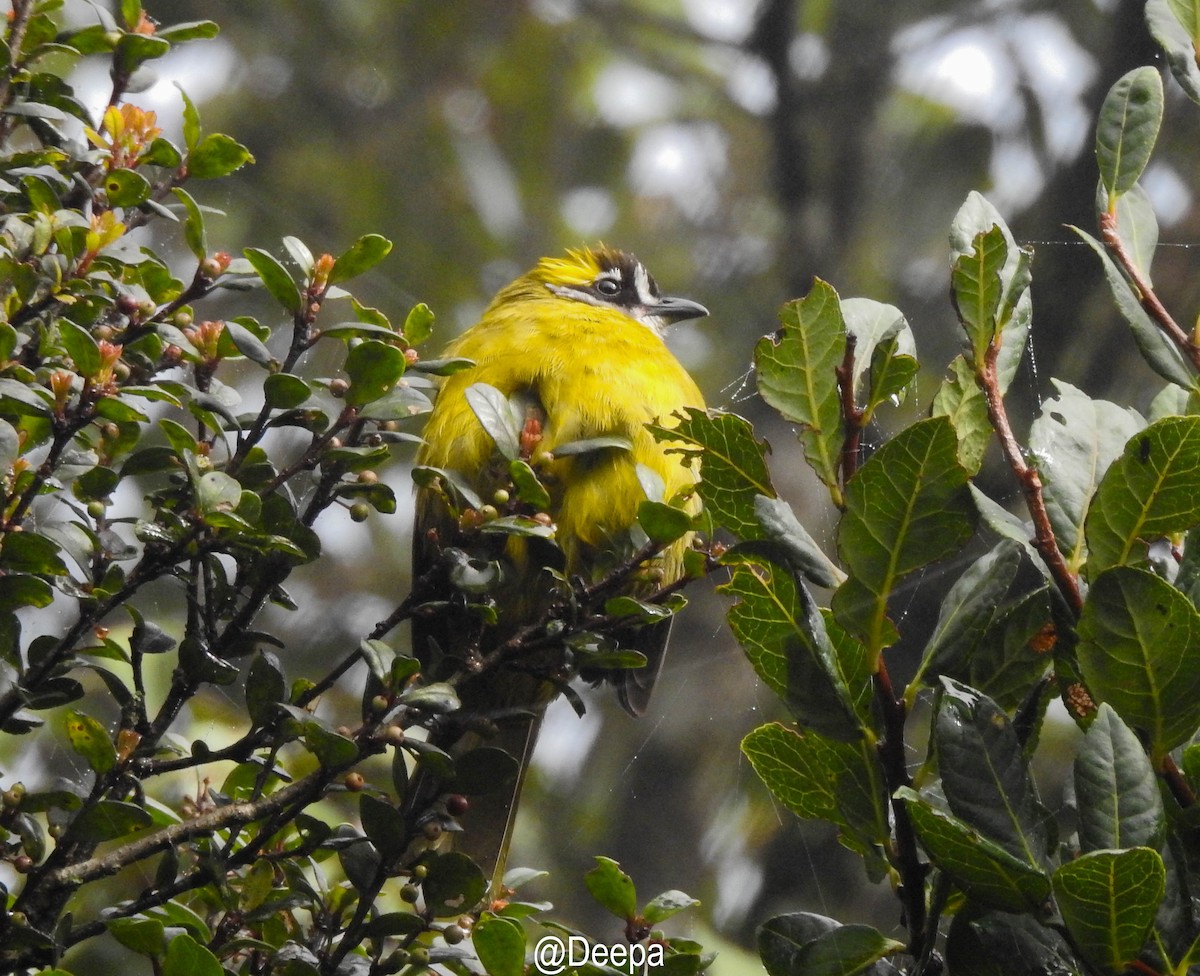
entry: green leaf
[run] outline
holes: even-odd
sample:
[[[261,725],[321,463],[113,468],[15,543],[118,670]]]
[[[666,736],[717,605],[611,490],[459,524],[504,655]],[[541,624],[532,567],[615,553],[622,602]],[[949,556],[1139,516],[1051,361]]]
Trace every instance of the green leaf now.
[[[935,722],[934,737],[944,794],[952,812],[970,827],[977,830],[1033,869],[1039,869],[1045,860],[1049,842],[1044,811],[1039,803],[1021,744],[1007,715],[992,700],[951,679],[943,678]]]
[[[224,971],[219,961],[208,948],[200,944],[188,934],[178,934],[170,941],[162,967],[162,976],[224,976]]]
[[[411,309],[406,318],[402,331],[406,341],[411,345],[419,345],[431,337],[435,318],[434,314],[425,303],[419,303]]]
[[[1152,202],[1140,184],[1136,184],[1116,201],[1116,231],[1130,256],[1134,265],[1146,280],[1151,281],[1150,271],[1158,244],[1158,225]],[[1107,207],[1107,199],[1103,185],[1098,183],[1097,212],[1103,212]]]
[[[91,334],[72,322],[62,321],[59,327],[60,338],[78,373],[85,378],[92,378],[100,371],[101,359],[98,344]]]
[[[799,435],[807,461],[837,499],[839,495],[840,454],[845,434],[836,369],[841,366],[845,355],[846,328],[838,295],[830,285],[818,278],[807,296],[784,306],[780,314],[781,327],[776,333],[762,338],[755,347],[755,367],[760,395],[788,420],[802,426]]]
[[[219,178],[235,171],[247,164],[255,161],[253,156],[246,147],[227,135],[220,133],[213,133],[203,137],[189,152],[186,161],[188,175],[194,178],[201,179]]]
[[[382,260],[392,250],[392,242],[377,234],[368,234],[361,237],[345,252],[337,258],[328,278],[328,283],[332,285],[357,276],[365,272]]]
[[[637,516],[638,523],[645,532],[651,541],[664,544],[672,543],[686,535],[692,529],[692,516],[687,512],[662,502],[644,501],[639,504]]]
[[[846,575],[825,553],[796,517],[792,508],[784,500],[757,494],[754,500],[756,516],[767,539],[779,545],[785,551],[790,567],[815,585],[832,589],[844,582]]]
[[[911,329],[902,312],[892,305],[865,298],[845,298],[840,304],[847,334],[855,338],[855,345],[852,375],[856,402],[865,403],[868,409],[907,385],[907,380],[885,391],[880,386],[881,381],[886,387],[892,382],[884,376],[899,364],[891,364],[892,359],[906,360],[916,367],[915,344]],[[867,390],[862,390],[862,380],[865,374],[870,380]]]
[[[1108,702],[1127,724],[1145,734],[1155,759],[1189,739],[1200,725],[1200,613],[1186,595],[1150,571],[1118,566],[1100,575],[1091,585],[1079,624],[1078,664],[1085,683],[1095,700]]]
[[[931,412],[932,417],[946,416],[954,427],[958,443],[958,455],[960,463],[969,474],[975,475],[981,467],[984,455],[993,435],[985,399],[969,363],[963,355],[958,355],[950,364],[950,374],[942,382],[933,400]]]
[[[989,230],[979,232],[974,239],[971,251],[958,257],[952,268],[952,296],[958,316],[970,343],[975,370],[982,369],[988,349],[997,332],[1003,286],[1001,274],[1008,260],[1008,246],[1000,227],[996,225]]]
[[[247,358],[261,366],[268,366],[274,361],[270,352],[261,339],[245,326],[233,320],[226,320],[224,330],[239,352]]]
[[[838,621],[876,653],[896,638],[887,614],[887,602],[898,583],[910,572],[957,551],[974,532],[975,508],[967,487],[967,474],[957,461],[958,441],[948,419],[939,416],[911,425],[879,449],[847,484],[846,510],[838,529],[838,549],[851,578],[835,592],[832,605]]]
[[[201,510],[206,516],[219,512],[230,512],[238,506],[241,498],[241,486],[232,476],[220,471],[210,471],[202,475],[197,485],[197,501]]]
[[[486,432],[492,439],[501,456],[510,461],[518,458],[520,454],[521,423],[507,397],[494,387],[484,383],[476,383],[467,388],[465,394],[468,404]]]
[[[72,710],[67,713],[66,728],[68,739],[72,747],[87,763],[94,772],[102,774],[112,769],[116,764],[116,752],[111,737],[105,728],[95,719],[82,712]]]
[[[1085,535],[1089,553],[1085,570],[1092,581],[1108,567],[1129,564],[1138,565],[1146,563],[1149,543],[1156,538],[1183,532],[1200,523],[1200,417],[1166,417],[1127,441],[1123,455],[1109,466],[1092,500],[1085,524]]]
[[[287,310],[294,313],[299,311],[301,306],[301,295],[298,287],[284,266],[275,258],[267,252],[256,248],[248,248],[243,251],[270,294]]]
[[[123,837],[137,830],[153,825],[153,818],[147,810],[134,804],[110,800],[103,800],[90,805],[86,805],[72,823],[73,836],[80,841],[98,843]]]
[[[622,871],[618,862],[604,856],[595,856],[596,866],[586,873],[584,877],[585,883],[592,897],[604,908],[619,919],[626,920],[634,918],[637,914],[637,901],[634,883],[630,877]]]
[[[190,251],[199,261],[203,261],[207,255],[207,241],[205,223],[203,213],[194,199],[187,191],[180,187],[175,187],[172,191],[184,206],[186,216],[183,224],[185,241]]]
[[[526,942],[523,928],[518,921],[486,913],[472,929],[472,943],[485,971],[490,976],[523,976]]]
[[[162,955],[165,947],[165,932],[163,923],[157,919],[136,916],[128,918],[116,918],[106,922],[107,929],[117,942],[136,953],[157,958]]]
[[[978,192],[972,190],[954,216],[949,235],[951,268],[956,267],[962,258],[978,258],[978,237],[982,233],[985,237],[998,227],[1007,257],[998,270],[1001,288],[995,308],[994,323],[995,341],[998,345],[996,364],[1001,391],[1006,390],[1019,364],[1032,315],[1032,297],[1029,291],[1032,249],[1018,245],[997,208]]]
[[[1114,207],[1116,198],[1131,189],[1141,176],[1151,156],[1162,121],[1164,98],[1161,76],[1155,67],[1142,66],[1127,73],[1114,84],[1106,96],[1101,108],[1096,129],[1095,149],[1101,180],[1109,196],[1109,208]]]
[[[253,723],[257,726],[264,726],[272,719],[276,712],[275,705],[284,700],[287,691],[284,675],[280,664],[276,656],[269,651],[259,650],[251,662],[247,675],[245,691],[247,711]]]
[[[1011,912],[1039,912],[1051,891],[1051,879],[1039,868],[1014,855],[958,818],[935,808],[908,787],[902,787],[895,795],[904,803],[921,844],[937,867],[948,875],[972,898],[983,904]]]
[[[987,911],[981,915],[970,911],[960,911],[955,915],[946,944],[946,971],[957,976],[1012,976],[1017,973],[1026,975],[1083,976],[1083,967],[1063,935],[1056,930],[1040,923],[1036,917],[1000,911]]]
[[[1149,0],[1145,9],[1145,16],[1151,35],[1163,49],[1169,67],[1177,82],[1192,101],[1200,104],[1200,69],[1197,65],[1195,37],[1183,23],[1190,22],[1191,18],[1180,18],[1172,7],[1179,0]]]
[[[824,916],[805,912],[779,916],[771,919],[758,929],[757,939],[760,956],[769,976],[854,976],[861,973],[873,974],[879,969],[874,965],[885,956],[903,951],[903,944],[884,936],[872,927],[858,924],[842,925]]]
[[[1124,972],[1128,964],[1138,956],[1150,933],[1165,888],[1165,869],[1159,853],[1147,848],[1139,847],[1126,850],[1093,851],[1063,864],[1053,875],[1055,898],[1067,929],[1083,956],[1093,965],[1113,975]]]
[[[10,532],[3,536],[0,551],[0,565],[5,571],[15,573],[27,573],[57,576],[67,576],[67,569],[59,555],[59,545],[46,536],[37,534],[31,531],[24,532]]]
[[[577,456],[609,449],[615,449],[630,452],[634,449],[632,443],[628,438],[614,435],[581,439],[555,445],[553,453],[555,457]]]
[[[358,745],[354,740],[340,734],[314,719],[306,722],[304,728],[304,742],[323,767],[330,769],[338,769],[354,762],[359,753]]]
[[[14,427],[6,420],[0,418],[0,478],[6,477],[11,470],[13,465],[19,457],[21,448],[20,437]]]
[[[272,373],[265,378],[263,387],[265,401],[271,408],[288,410],[297,407],[310,398],[312,392],[309,386],[301,377],[287,373]]]
[[[943,673],[961,673],[965,671],[979,641],[1000,610],[1000,606],[1017,576],[1021,561],[1021,548],[1010,540],[1002,539],[997,546],[974,562],[951,587],[943,599],[934,631],[928,642],[916,678],[936,685],[936,678]]]
[[[676,427],[649,425],[649,430],[659,442],[666,444],[666,453],[678,453],[687,458],[700,458],[702,479],[697,488],[706,512],[719,524],[744,539],[761,537],[753,500],[759,495],[776,496],[765,460],[766,443],[755,440],[750,422],[734,414],[687,408]]]
[[[170,43],[157,37],[132,33],[127,33],[120,38],[115,47],[113,57],[113,70],[115,74],[130,76],[144,63],[164,56],[170,51]]]
[[[659,894],[648,902],[641,913],[645,922],[650,925],[656,925],[682,911],[700,905],[700,901],[679,890],[671,890]]]
[[[206,20],[186,22],[162,27],[157,31],[157,36],[167,40],[174,45],[197,39],[210,39],[217,36],[219,32],[219,27],[215,22]]]
[[[1104,472],[1121,454],[1130,438],[1145,427],[1145,421],[1136,411],[1102,400],[1094,400],[1069,384],[1053,378],[1058,395],[1044,403],[1030,430],[1029,446],[1044,486],[1044,498],[1057,543],[1071,571],[1078,572],[1087,557],[1084,528],[1089,506]]]
[[[349,351],[346,358],[345,371],[351,385],[344,399],[351,406],[362,406],[382,397],[394,387],[404,372],[405,365],[404,354],[398,347],[373,340],[367,340]]]
[[[427,911],[435,918],[452,916],[456,917],[472,910],[486,893],[487,883],[481,870],[468,856],[460,852],[454,851],[438,855],[429,864],[429,869],[422,886]]]
[[[747,553],[731,550],[724,560],[731,568],[731,577],[718,591],[737,600],[726,613],[729,625],[758,675],[783,701],[803,725],[836,740],[847,742],[858,740],[864,733],[821,613],[804,586],[785,569]]]
[[[124,208],[133,207],[149,198],[152,193],[152,187],[145,177],[133,170],[119,169],[110,172],[104,179],[103,185],[110,206]]]
[[[1105,276],[1118,309],[1129,325],[1136,345],[1149,366],[1162,377],[1186,389],[1194,389],[1198,383],[1193,370],[1174,344],[1158,327],[1144,308],[1129,282],[1100,242],[1080,228],[1068,225],[1100,258]]]
[[[889,812],[876,761],[865,745],[837,742],[813,732],[771,723],[756,728],[743,739],[741,749],[760,778],[775,797],[796,815],[806,819],[827,821],[842,828],[844,839],[857,841],[859,847],[881,842],[889,835]]]
[[[509,469],[510,477],[520,501],[533,507],[535,511],[544,512],[548,511],[551,505],[551,497],[530,465],[522,459],[510,460]]]
[[[1109,704],[1101,703],[1074,762],[1075,793],[1079,819],[1079,846],[1084,852],[1135,847],[1159,847],[1165,828],[1165,811],[1154,770],[1140,742]]]
[[[407,848],[408,834],[404,818],[400,811],[391,803],[363,792],[359,798],[359,810],[361,823],[365,834],[372,842],[386,861],[391,862],[399,858]]]

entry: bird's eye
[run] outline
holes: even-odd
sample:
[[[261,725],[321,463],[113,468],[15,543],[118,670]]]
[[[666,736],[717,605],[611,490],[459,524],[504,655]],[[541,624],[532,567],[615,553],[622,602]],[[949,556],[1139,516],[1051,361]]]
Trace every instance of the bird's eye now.
[[[621,285],[617,280],[610,278],[601,278],[595,285],[596,291],[602,295],[611,297],[617,295],[621,290]]]

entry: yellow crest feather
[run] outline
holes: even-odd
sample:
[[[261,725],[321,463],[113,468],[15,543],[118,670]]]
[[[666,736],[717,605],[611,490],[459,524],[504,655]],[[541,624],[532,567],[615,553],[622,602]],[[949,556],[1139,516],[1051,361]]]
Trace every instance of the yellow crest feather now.
[[[601,272],[606,264],[611,266],[617,253],[603,244],[593,247],[583,247],[567,250],[565,257],[559,258],[543,257],[538,263],[533,273],[538,279],[548,284],[563,285],[583,285],[594,281]]]

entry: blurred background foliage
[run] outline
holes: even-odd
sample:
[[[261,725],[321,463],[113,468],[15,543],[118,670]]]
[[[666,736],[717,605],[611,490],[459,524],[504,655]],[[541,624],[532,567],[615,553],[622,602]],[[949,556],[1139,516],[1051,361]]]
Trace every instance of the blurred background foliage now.
[[[157,83],[129,101],[178,119],[178,82],[200,106],[207,130],[228,132],[249,146],[258,161],[200,198],[227,215],[209,222],[212,244],[235,253],[298,235],[316,252],[339,252],[362,233],[379,232],[397,243],[393,255],[355,291],[397,321],[418,300],[438,313],[436,345],[472,323],[491,293],[543,255],[598,239],[639,253],[667,291],[703,301],[712,317],[677,329],[670,341],[714,405],[746,414],[773,444],[775,482],[824,541],[821,498],[795,455],[793,434],[759,408],[748,373],[753,341],[773,328],[780,301],[805,293],[817,274],[841,292],[891,302],[906,312],[926,364],[948,362],[960,340],[949,302],[946,234],[951,217],[970,188],[984,190],[1022,242],[1035,246],[1032,357],[1013,393],[1031,409],[1055,375],[1143,410],[1158,387],[1118,325],[1094,258],[1062,225],[1094,226],[1096,173],[1091,140],[1096,109],[1109,85],[1130,67],[1157,61],[1137,0],[887,0],[406,0],[342,3],[313,0],[146,0],[149,13],[172,23],[209,17],[223,27],[219,39],[187,45],[162,62]],[[888,892],[868,887],[857,858],[839,849],[826,826],[802,824],[774,806],[738,752],[738,740],[773,707],[727,633],[711,586],[700,585],[676,627],[671,655],[648,716],[635,724],[598,695],[583,721],[560,701],[547,722],[512,862],[551,870],[543,895],[587,925],[581,875],[599,852],[620,860],[644,892],[678,887],[703,900],[708,920],[723,937],[746,945],[769,913],[803,908],[892,928],[899,908]],[[404,466],[385,474],[403,501],[396,517],[372,517],[369,550],[348,522],[323,526],[324,543],[344,571],[311,576],[294,593],[292,674],[382,617],[407,590],[411,491]],[[1196,120],[1169,86],[1168,124],[1144,183],[1163,227],[1154,280],[1167,305],[1186,319],[1199,304],[1194,263],[1198,215],[1192,193]],[[238,692],[225,702],[194,709],[196,737],[220,738],[223,710],[238,708]],[[101,67],[84,62],[73,81],[100,108],[108,91]],[[905,615],[913,641],[920,644],[931,612],[917,586]],[[932,390],[919,390],[911,409],[926,409]],[[81,2],[68,9],[81,20],[95,15]],[[718,973],[737,956],[729,945]]]

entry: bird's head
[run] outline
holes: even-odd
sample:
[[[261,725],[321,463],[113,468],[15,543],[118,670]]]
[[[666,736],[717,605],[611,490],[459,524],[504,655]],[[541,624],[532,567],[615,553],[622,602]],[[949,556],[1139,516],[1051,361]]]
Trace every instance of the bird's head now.
[[[618,311],[659,333],[671,323],[708,315],[707,308],[689,299],[661,295],[654,277],[634,255],[600,245],[594,248],[571,249],[562,258],[543,258],[530,275],[560,298]]]

